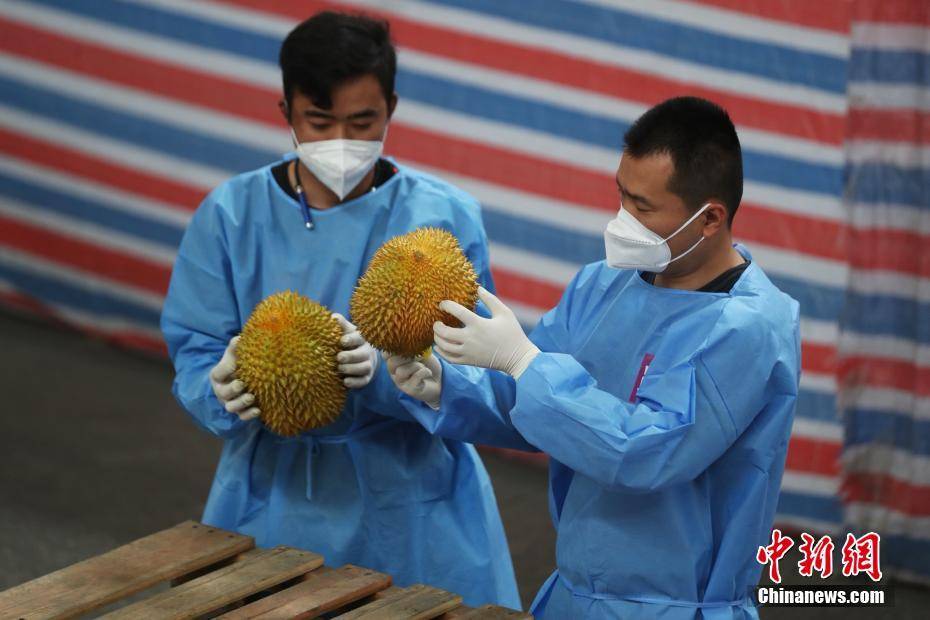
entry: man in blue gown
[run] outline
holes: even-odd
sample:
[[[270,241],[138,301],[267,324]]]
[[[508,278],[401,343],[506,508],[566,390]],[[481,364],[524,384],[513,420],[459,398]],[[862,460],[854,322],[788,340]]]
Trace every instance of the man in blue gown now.
[[[451,230],[474,265],[484,287],[492,287],[486,238],[478,204],[471,196],[438,179],[381,157],[383,139],[397,100],[394,90],[396,58],[386,25],[373,19],[323,12],[292,30],[279,53],[285,90],[280,109],[292,129],[297,155],[230,179],[210,193],[193,216],[178,253],[162,315],[162,328],[176,371],[173,393],[199,426],[225,441],[203,518],[204,522],[253,536],[261,547],[283,544],[320,552],[330,565],[356,564],[390,573],[399,586],[423,581],[462,594],[467,603],[520,606],[508,548],[489,478],[472,445],[430,435],[405,412],[377,354],[347,319],[350,297],[374,252],[388,239],[427,225]],[[257,304],[269,295],[290,288],[337,312],[345,334],[339,361],[350,395],[337,422],[294,438],[280,438],[262,426],[254,398],[235,377],[235,338]]]
[[[644,114],[628,131],[617,177],[622,209],[605,230],[606,260],[585,266],[570,282],[559,304],[545,315],[527,339],[510,309],[485,290],[480,297],[493,314],[485,319],[448,300],[440,305],[464,323],[461,329],[435,324],[435,349],[445,359],[388,357],[388,365],[406,408],[437,436],[543,452],[550,456],[550,512],[557,531],[557,568],[538,593],[532,611],[539,618],[756,618],[751,589],[763,568],[755,561],[757,547],[769,541],[798,390],[800,355],[798,304],[771,283],[745,247],[732,244],[730,226],[742,194],[742,161],[738,137],[726,112],[710,102],[690,97],[665,101]]]

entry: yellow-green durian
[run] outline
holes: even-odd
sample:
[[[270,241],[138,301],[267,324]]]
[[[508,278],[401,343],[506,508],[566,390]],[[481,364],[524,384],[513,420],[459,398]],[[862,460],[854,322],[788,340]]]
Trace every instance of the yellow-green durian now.
[[[256,306],[244,327],[237,348],[237,375],[256,398],[255,404],[261,411],[260,420],[273,432],[283,436],[294,436],[304,431],[330,424],[339,416],[344,404],[347,390],[338,372],[336,356],[340,351],[341,326],[328,309],[304,296],[290,290],[270,295]]]
[[[412,357],[428,351],[433,342],[433,323],[440,320],[450,326],[461,326],[458,321],[438,308],[440,302],[447,299],[455,301],[473,311],[477,299],[478,283],[474,268],[451,233],[440,228],[422,228],[387,241],[375,254],[351,298],[351,317],[363,336],[376,348],[392,353]]]

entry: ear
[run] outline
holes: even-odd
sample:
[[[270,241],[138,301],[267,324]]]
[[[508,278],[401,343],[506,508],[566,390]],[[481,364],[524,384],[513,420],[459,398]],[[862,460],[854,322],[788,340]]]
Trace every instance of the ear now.
[[[700,217],[704,217],[703,236],[706,238],[711,238],[722,230],[727,230],[729,225],[728,223],[729,213],[727,209],[721,201],[711,199],[708,203],[709,205]]]
[[[287,123],[290,124],[289,111],[289,107],[286,99],[282,97],[278,102],[278,106],[281,113]]]
[[[398,95],[394,92],[388,102],[388,110],[387,112],[388,120],[390,120],[396,108],[398,101]]]

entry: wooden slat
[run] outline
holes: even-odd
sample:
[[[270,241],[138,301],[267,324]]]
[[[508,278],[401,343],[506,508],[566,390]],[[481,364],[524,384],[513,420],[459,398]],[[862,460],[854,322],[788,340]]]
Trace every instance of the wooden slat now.
[[[381,598],[347,613],[336,617],[342,620],[395,620],[401,618],[413,620],[427,620],[436,617],[461,605],[462,601],[461,596],[447,592],[443,590],[423,585],[415,585],[408,588],[397,590]]]
[[[268,597],[221,616],[221,620],[239,620],[250,619],[261,620],[310,619],[353,603],[391,586],[391,576],[351,565],[347,565],[337,569],[322,567],[306,575],[304,581]]]
[[[286,547],[277,547],[269,550],[262,550],[246,557],[240,561],[177,587],[104,616],[111,620],[123,618],[140,619],[188,619],[219,610],[246,597],[298,577],[323,565],[323,557],[317,554]]]
[[[478,608],[461,607],[446,613],[442,616],[442,620],[532,620],[532,615],[522,612],[499,606],[491,605],[485,605]]]
[[[101,607],[164,582],[218,562],[254,547],[252,538],[194,522],[189,520],[174,527],[140,539],[101,555],[81,562],[0,593],[0,617],[24,618],[28,620],[51,618],[70,618]]]

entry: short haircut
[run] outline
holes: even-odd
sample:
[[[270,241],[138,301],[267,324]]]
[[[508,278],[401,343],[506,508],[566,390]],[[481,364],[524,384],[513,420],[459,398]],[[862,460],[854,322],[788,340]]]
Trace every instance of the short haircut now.
[[[714,103],[697,97],[679,97],[664,101],[650,109],[637,119],[624,135],[624,152],[637,158],[668,153],[674,165],[674,172],[668,183],[668,190],[680,197],[691,210],[696,210],[713,197],[722,201],[728,212],[728,223],[731,224],[742,197],[743,179],[741,148],[735,128],[726,110]]]
[[[396,69],[396,52],[390,36],[389,24],[385,21],[365,16],[328,11],[316,14],[298,25],[289,33],[282,44],[279,56],[285,99],[289,106],[296,90],[310,98],[314,105],[328,110],[333,106],[331,97],[334,87],[347,80],[369,74],[374,75],[380,84],[386,100],[390,102],[394,92]]]

